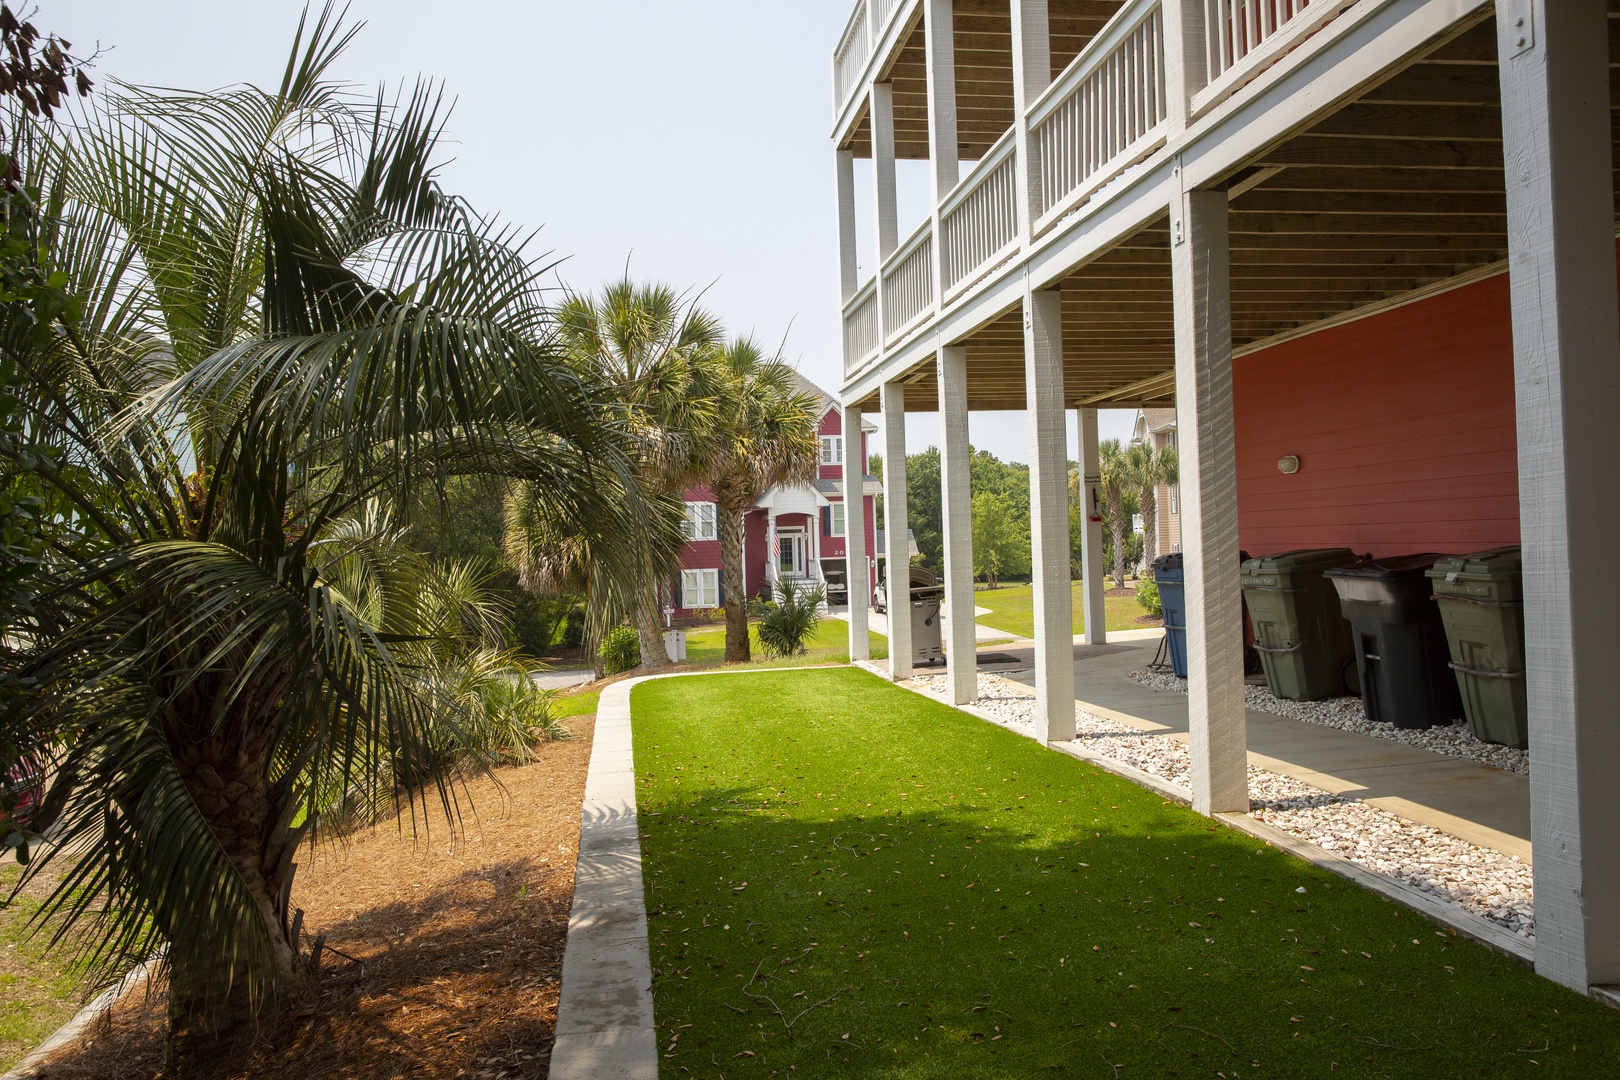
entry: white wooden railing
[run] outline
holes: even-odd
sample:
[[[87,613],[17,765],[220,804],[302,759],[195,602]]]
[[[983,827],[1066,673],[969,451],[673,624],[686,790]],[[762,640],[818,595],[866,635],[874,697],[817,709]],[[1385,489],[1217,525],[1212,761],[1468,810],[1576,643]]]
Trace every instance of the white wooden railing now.
[[[866,3],[858,3],[834,53],[834,71],[835,111],[842,108],[865,68],[871,52],[871,38],[866,20]]]
[[[892,339],[930,309],[934,299],[934,284],[932,222],[925,220],[916,232],[886,262],[881,272],[884,340]]]
[[[1018,227],[1015,130],[1009,129],[942,203],[940,210],[940,245],[944,287],[947,291],[967,280],[1001,251],[1018,240]]]
[[[844,353],[846,374],[853,374],[877,355],[880,343],[877,297],[877,281],[875,277],[851,298],[844,310]]]
[[[1248,82],[1350,4],[1352,0],[1203,0],[1205,49],[1208,83],[1193,95],[1192,112],[1197,115]]]
[[[900,5],[900,0],[871,0],[872,16],[873,21],[872,28],[874,38],[878,37],[886,28],[893,13]]]
[[[1124,7],[1030,109],[1031,149],[1038,177],[1037,216],[1046,216],[1056,208],[1067,209],[1146,154],[1163,139],[1166,110],[1162,11],[1158,2]]]

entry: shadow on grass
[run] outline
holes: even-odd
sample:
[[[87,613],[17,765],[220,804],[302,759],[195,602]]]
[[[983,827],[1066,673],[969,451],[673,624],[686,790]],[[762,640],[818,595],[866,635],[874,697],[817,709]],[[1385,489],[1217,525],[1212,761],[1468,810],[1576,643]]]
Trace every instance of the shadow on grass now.
[[[855,671],[648,683],[635,690],[636,748],[656,1004],[665,1075],[1020,1076],[1056,1068],[1080,1076],[1476,1076],[1620,1075],[1620,1017],[1406,911],[1119,779]]]

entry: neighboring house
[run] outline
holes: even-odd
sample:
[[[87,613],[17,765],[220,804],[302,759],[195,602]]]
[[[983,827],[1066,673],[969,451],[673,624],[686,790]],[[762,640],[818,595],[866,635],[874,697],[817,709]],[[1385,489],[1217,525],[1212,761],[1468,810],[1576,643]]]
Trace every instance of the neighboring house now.
[[[1160,484],[1156,493],[1156,542],[1151,546],[1157,555],[1181,552],[1180,484]],[[1176,411],[1172,408],[1147,408],[1138,410],[1131,443],[1149,443],[1156,451],[1176,447]]]
[[[882,484],[868,472],[867,436],[878,429],[869,422],[863,423],[858,447],[850,444],[842,429],[842,414],[827,392],[800,376],[801,389],[817,398],[820,457],[817,479],[809,486],[775,486],[768,490],[744,516],[744,591],[748,596],[762,595],[777,578],[825,585],[831,604],[847,603],[846,535],[852,524],[845,500],[842,481],[845,453],[858,453],[863,477],[860,522],[865,531],[869,581],[876,582],[882,577],[883,540],[875,521],[875,498]],[[721,606],[733,583],[724,579],[719,539],[718,508],[708,487],[696,487],[686,491],[687,515],[685,527],[688,539],[672,582],[672,604],[678,617]]]

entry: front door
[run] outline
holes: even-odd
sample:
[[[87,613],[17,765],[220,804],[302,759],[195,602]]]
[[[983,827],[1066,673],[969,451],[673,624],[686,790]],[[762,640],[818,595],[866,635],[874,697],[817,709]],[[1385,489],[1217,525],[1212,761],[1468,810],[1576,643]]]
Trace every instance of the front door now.
[[[778,567],[779,575],[783,577],[803,578],[807,576],[806,553],[806,535],[802,529],[784,529],[779,532],[780,547]]]

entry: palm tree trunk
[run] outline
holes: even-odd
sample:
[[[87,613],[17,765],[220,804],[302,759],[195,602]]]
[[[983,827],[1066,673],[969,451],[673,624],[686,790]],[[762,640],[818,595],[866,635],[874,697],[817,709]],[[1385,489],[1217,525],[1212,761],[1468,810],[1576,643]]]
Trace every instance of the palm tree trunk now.
[[[1144,538],[1143,561],[1145,568],[1150,568],[1158,555],[1156,531],[1156,485],[1149,484],[1142,487],[1139,498],[1143,520],[1143,534]]]
[[[254,987],[241,960],[231,961],[232,951],[225,943],[196,942],[194,926],[169,927],[169,1028],[165,1049],[164,1077],[183,1078],[196,1052],[235,1041],[238,1036],[263,1028],[309,974],[299,965],[287,924],[287,888],[295,868],[291,860],[305,831],[288,827],[299,799],[285,790],[271,787],[265,775],[270,763],[264,753],[253,754],[217,739],[186,747],[176,754],[176,766],[193,800],[253,902],[271,953],[272,984]]]
[[[1122,502],[1118,492],[1110,490],[1107,495],[1113,546],[1113,573],[1116,589],[1123,589],[1125,574],[1125,526]]]
[[[641,668],[651,668],[666,666],[670,663],[664,644],[657,586],[649,584],[641,590],[641,595],[632,614],[632,618],[637,630],[641,654]]]
[[[725,663],[749,662],[751,654],[747,616],[746,573],[744,564],[745,542],[744,518],[749,500],[744,501],[736,490],[726,485],[718,485],[715,491],[719,518],[718,529],[721,550],[725,619]]]

